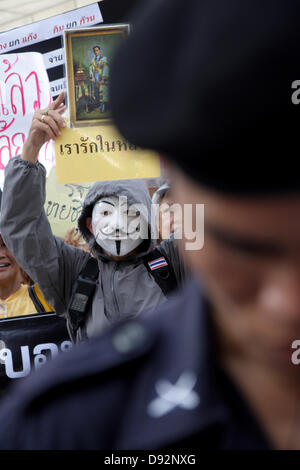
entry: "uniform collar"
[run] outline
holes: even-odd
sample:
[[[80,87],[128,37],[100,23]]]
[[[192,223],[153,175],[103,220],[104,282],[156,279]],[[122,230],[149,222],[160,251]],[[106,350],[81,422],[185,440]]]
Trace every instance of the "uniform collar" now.
[[[167,446],[171,443],[182,440],[209,427],[220,424],[228,419],[228,411],[219,394],[216,371],[216,357],[213,344],[213,333],[207,305],[196,282],[192,280],[186,290],[180,293],[158,310],[156,314],[144,319],[143,323],[146,328],[155,339],[155,345],[152,349],[151,356],[144,362],[141,372],[134,385],[135,393],[125,406],[128,411],[128,419],[126,423],[126,435],[120,435],[120,448],[138,448],[143,449]]]

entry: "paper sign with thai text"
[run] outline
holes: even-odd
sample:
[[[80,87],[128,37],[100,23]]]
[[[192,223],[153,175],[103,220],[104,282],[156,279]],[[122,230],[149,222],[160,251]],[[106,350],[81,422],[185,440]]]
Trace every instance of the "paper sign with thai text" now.
[[[44,65],[43,56],[39,53],[17,53],[15,54],[6,54],[0,55],[0,187],[3,188],[4,174],[4,169],[10,158],[20,154],[24,143],[31,125],[33,114],[37,109],[47,107],[51,101],[48,76]],[[53,164],[55,156],[54,153],[53,143],[49,141],[42,147],[39,158],[41,163],[49,170]]]
[[[57,181],[56,167],[53,167],[50,172],[46,182],[46,200],[44,208],[52,229],[54,235],[64,238],[68,229],[73,227],[77,227],[77,222],[80,215],[83,203],[89,189],[93,184],[92,182],[84,183],[75,183],[59,184]]]
[[[160,160],[158,155],[151,151],[144,150],[130,143],[119,135],[115,127],[111,125],[105,125],[80,128],[64,128],[61,135],[55,142],[56,165],[58,180],[59,183],[76,183],[81,182],[147,178],[158,178],[160,175]]]

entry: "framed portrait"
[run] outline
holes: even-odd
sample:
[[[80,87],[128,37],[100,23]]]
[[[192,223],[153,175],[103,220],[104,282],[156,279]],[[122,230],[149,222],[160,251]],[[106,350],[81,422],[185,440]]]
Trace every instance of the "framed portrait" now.
[[[116,50],[129,33],[130,28],[129,24],[116,24],[112,25],[105,25],[92,28],[70,30],[64,31],[64,44],[66,56],[66,68],[68,95],[67,99],[68,103],[70,123],[72,127],[103,124],[111,121],[110,97],[109,93],[110,77],[110,68],[113,57]]]

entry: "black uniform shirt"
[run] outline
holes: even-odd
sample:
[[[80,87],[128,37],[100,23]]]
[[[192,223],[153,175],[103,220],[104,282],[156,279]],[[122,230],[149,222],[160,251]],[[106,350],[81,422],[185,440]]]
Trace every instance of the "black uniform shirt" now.
[[[18,384],[0,409],[0,449],[6,449],[174,449],[269,449],[270,445],[237,388],[218,365],[214,347],[213,334],[208,308],[195,281],[190,281],[186,287],[153,313],[145,314],[118,325],[103,336],[74,347],[72,351],[64,353]]]

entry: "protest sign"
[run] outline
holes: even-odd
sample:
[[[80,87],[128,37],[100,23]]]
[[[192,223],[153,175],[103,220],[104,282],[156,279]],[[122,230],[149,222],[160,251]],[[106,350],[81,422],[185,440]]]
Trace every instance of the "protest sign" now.
[[[50,359],[54,357],[59,353],[68,351],[72,346],[66,327],[66,321],[52,313],[47,314],[38,314],[9,318],[0,320],[0,394],[4,391],[9,384],[15,379],[21,378],[27,375],[33,370],[38,368]]]
[[[63,131],[60,137],[56,139],[55,148],[58,183],[79,183],[85,181],[97,181],[146,178],[151,179],[160,177],[160,161],[158,155],[153,152],[140,149],[122,138],[113,124],[110,108],[110,97],[109,93],[110,77],[110,68],[115,51],[130,32],[129,24],[118,24],[102,25],[94,28],[64,31],[64,41],[67,70],[68,100],[69,125]]]
[[[57,181],[56,169],[54,166],[50,172],[46,182],[46,200],[44,208],[52,229],[54,235],[64,238],[67,230],[72,227],[76,227],[78,218],[81,212],[83,201],[89,189],[93,183],[89,182],[88,183],[60,184]]]
[[[134,0],[128,0],[125,5],[122,1],[103,0],[99,2],[59,15],[5,32],[0,33],[0,67],[5,77],[5,61],[8,56],[23,56],[24,51],[42,53],[43,61],[39,60],[39,73],[44,75],[45,68],[48,76],[47,98],[42,88],[40,94],[40,106],[45,107],[49,104],[51,97],[55,98],[62,90],[66,89],[65,64],[65,58],[63,48],[62,34],[66,30],[74,28],[84,28],[97,25],[105,21],[111,23],[118,21],[127,15],[131,7],[138,2]],[[18,123],[14,114],[15,121],[10,125],[12,118],[9,122],[6,98],[10,96],[11,90],[8,90],[4,97],[0,97],[0,189],[3,189],[4,169],[10,157],[20,154],[31,123],[33,113],[29,111],[26,103],[26,113],[22,118],[22,122]],[[10,112],[22,109],[24,94],[25,100],[29,87],[25,88],[23,82],[18,83],[17,76],[11,76],[7,84],[11,83],[14,108]],[[48,174],[55,161],[53,142],[49,141],[43,148],[40,155],[40,161],[46,168]],[[33,74],[24,84],[29,86],[34,77]],[[28,55],[27,66],[33,63]],[[0,82],[2,86],[3,80],[0,73]],[[38,102],[37,97],[32,103]],[[42,80],[39,76],[39,86]],[[32,86],[32,93],[34,93],[34,86]],[[14,77],[15,83],[11,81]],[[93,182],[97,178],[92,178]],[[114,179],[119,178],[115,175]]]
[[[46,107],[60,92],[66,88],[65,72],[64,68],[65,60],[63,49],[62,35],[64,30],[72,28],[85,28],[103,22],[98,2],[90,5],[59,15],[5,32],[0,33],[0,170],[0,188],[3,189],[4,168],[11,157],[20,154],[31,124],[33,113],[37,107]],[[55,161],[53,142],[46,143],[40,154],[40,161],[46,168],[48,174]]]
[[[65,127],[62,131],[61,136],[55,140],[55,144],[56,164],[58,183],[75,183],[95,181],[148,178],[158,178],[160,175],[160,160],[158,155],[151,151],[143,150],[130,143],[122,138],[114,126],[111,125],[103,126],[76,128]]]
[[[45,68],[42,55],[38,53],[22,53],[18,54],[12,54],[0,55],[0,186],[3,187],[4,173],[4,169],[9,159],[20,154],[25,140],[28,134],[34,112],[38,109],[48,106],[51,101],[49,89],[49,81]],[[40,161],[47,168],[51,167],[55,157],[54,155],[52,142],[47,142],[40,151]]]
[[[66,54],[67,79],[68,91],[68,103],[70,124],[75,127],[91,125],[100,125],[111,120],[111,112],[109,86],[110,88],[110,69],[114,55],[120,44],[128,36],[130,29],[129,24],[116,24],[112,25],[103,25],[96,27],[85,29],[78,29],[64,32],[64,42]]]
[[[5,32],[0,33],[0,54],[6,54],[18,50],[18,52],[39,52],[43,54],[44,62],[49,78],[51,94],[53,98],[59,94],[66,86],[64,71],[65,58],[62,47],[63,42],[62,37],[63,31],[73,28],[89,27],[104,22],[97,2],[71,11]]]

